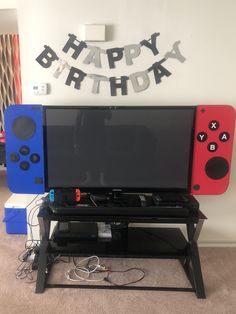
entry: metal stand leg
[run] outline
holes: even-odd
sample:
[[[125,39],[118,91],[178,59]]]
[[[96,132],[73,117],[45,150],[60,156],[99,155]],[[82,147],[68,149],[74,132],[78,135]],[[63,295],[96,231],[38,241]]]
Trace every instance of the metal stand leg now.
[[[45,240],[48,241],[50,237],[50,221],[44,217],[38,217],[39,226],[40,234],[40,238],[41,240]]]
[[[197,243],[196,243],[193,241],[190,245],[190,256],[192,264],[193,276],[195,285],[196,293],[197,297],[202,299],[206,298],[204,285],[203,280],[203,278],[201,268],[199,255]]]
[[[180,260],[182,266],[188,279],[189,279],[189,281],[193,289],[195,287],[193,275],[192,270],[190,266],[190,258],[189,247],[187,248],[188,252],[188,256],[185,258]]]
[[[191,284],[195,289],[197,297],[200,298],[206,298],[201,267],[199,253],[197,244],[197,240],[201,230],[203,223],[203,221],[199,221],[199,226],[198,223],[196,227],[195,228],[193,223],[191,223],[187,224],[188,238],[189,239],[187,251],[187,255],[186,259],[182,264]]]
[[[48,251],[49,246],[50,228],[50,221],[44,217],[42,216],[38,218],[40,230],[40,234],[41,242],[39,251],[38,270],[36,286],[36,288],[35,292],[38,293],[43,293],[45,288],[50,266],[49,264]]]
[[[42,241],[39,252],[38,270],[37,277],[36,288],[35,292],[38,293],[43,293],[45,288],[48,271],[47,267],[48,265],[48,256],[47,252],[48,248],[48,241]]]

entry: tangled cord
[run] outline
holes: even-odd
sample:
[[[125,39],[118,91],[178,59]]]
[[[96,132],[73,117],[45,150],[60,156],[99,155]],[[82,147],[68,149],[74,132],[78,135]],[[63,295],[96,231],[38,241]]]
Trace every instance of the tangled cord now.
[[[16,271],[15,274],[16,279],[25,280],[26,283],[32,283],[36,282],[36,280],[34,274],[36,273],[37,269],[37,265],[34,264],[34,259],[35,255],[39,254],[39,244],[30,240],[27,240],[25,244],[26,248],[19,254],[18,259],[21,262]],[[52,264],[61,262],[66,263],[70,263],[70,257],[66,258],[68,259],[63,259],[60,254],[56,256],[52,255],[48,255],[48,262],[46,267],[48,267]],[[28,247],[27,242],[31,242],[29,246]],[[30,257],[32,254],[34,258],[30,259]],[[41,241],[36,241],[39,242]]]
[[[33,237],[33,228],[38,226],[38,223],[34,224],[33,221],[36,214],[41,205],[45,198],[41,197],[40,199],[36,200],[35,204],[30,210],[28,214],[27,221],[29,228],[31,239],[26,241],[24,250],[18,255],[18,259],[20,263],[15,272],[16,279],[23,280],[27,283],[32,283],[36,282],[34,273],[35,274],[38,267],[38,262],[35,258],[39,255],[39,249],[41,240],[35,240]],[[69,263],[71,258],[66,259],[62,259],[60,255],[55,256],[49,255],[47,267],[54,263],[60,262]],[[33,200],[32,202],[28,205],[32,204]]]
[[[18,259],[20,263],[20,264],[17,268],[15,274],[16,279],[24,280],[24,279],[28,280],[27,283],[31,283],[35,282],[34,275],[33,275],[35,271],[37,268],[35,264],[34,265],[34,260],[35,256],[39,253],[39,250],[40,240],[37,240],[33,239],[33,232],[32,228],[37,226],[39,224],[33,224],[33,219],[37,211],[41,205],[44,198],[43,197],[37,200],[36,200],[35,204],[30,210],[28,214],[27,221],[29,228],[31,239],[26,241],[24,250],[18,255]],[[30,206],[33,202],[33,201],[29,204]]]
[[[144,279],[145,275],[146,275],[144,270],[140,268],[132,267],[134,268],[129,268],[125,270],[112,270],[104,265],[100,264],[100,260],[98,256],[92,256],[83,259],[77,263],[73,257],[74,267],[66,271],[65,275],[68,280],[75,282],[83,282],[81,281],[90,282],[107,282],[112,285],[119,286],[125,286],[139,282]],[[132,281],[123,284],[119,284],[115,282],[111,278],[113,273],[127,273],[132,271],[136,271],[142,274],[138,278]],[[104,274],[102,278],[95,279],[91,277],[95,274]]]
[[[65,275],[68,280],[76,282],[79,281],[96,282],[100,282],[104,280],[104,278],[95,279],[91,279],[91,275],[94,273],[105,273],[109,270],[105,267],[106,266],[100,265],[100,262],[99,257],[95,256],[91,256],[83,259],[77,263],[73,257],[74,267],[66,271]],[[94,264],[91,264],[91,260],[92,261],[95,260]],[[88,263],[84,266],[82,265],[86,262]]]
[[[16,279],[20,279],[22,280],[26,279],[29,280],[25,282],[30,283],[36,282],[35,281],[33,274],[36,271],[33,267],[33,260],[28,258],[33,254],[35,255],[37,251],[38,253],[39,247],[39,241],[32,241],[30,240],[25,242],[25,248],[18,256],[18,260],[20,261],[20,265],[17,268],[15,274]]]
[[[99,257],[94,255],[83,259],[77,263],[73,257],[74,267],[66,271],[65,275],[68,280],[76,282],[86,281],[87,282],[100,282],[104,281],[116,286],[125,286],[136,283],[142,280],[146,275],[144,270],[140,268],[129,268],[125,270],[112,270],[105,266],[100,264],[100,260]],[[33,240],[33,232],[32,228],[38,226],[39,223],[33,224],[33,220],[36,213],[44,200],[43,197],[36,201],[34,206],[30,210],[27,218],[27,222],[32,240],[25,241],[25,248],[18,256],[18,260],[20,261],[20,265],[17,268],[15,274],[16,279],[26,280],[26,283],[32,283],[36,282],[34,274],[37,269],[37,265],[34,264],[34,260],[35,256],[39,254],[40,240]],[[111,277],[113,273],[127,273],[132,271],[136,271],[142,274],[137,279],[123,284],[119,284],[113,281]],[[62,259],[60,255],[55,256],[49,254],[47,267],[55,263],[61,262],[66,263],[70,263],[70,258],[66,259]],[[91,277],[96,274],[103,274],[102,278],[95,279]]]

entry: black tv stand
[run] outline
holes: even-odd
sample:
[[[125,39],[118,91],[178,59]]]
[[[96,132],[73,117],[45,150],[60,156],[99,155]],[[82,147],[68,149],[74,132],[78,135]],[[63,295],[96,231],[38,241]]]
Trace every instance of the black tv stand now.
[[[126,193],[96,194],[84,193],[81,197],[80,202],[76,202],[68,203],[67,201],[57,202],[50,202],[48,199],[48,205],[54,214],[62,214],[60,215],[69,214],[90,215],[92,216],[98,214],[104,216],[108,215],[119,216],[151,216],[186,217],[190,215],[194,216],[199,208],[199,204],[193,196],[185,194],[171,193],[145,193]]]
[[[179,214],[180,207],[169,207],[170,212],[167,207],[154,206],[134,208],[130,207],[125,208],[113,206],[114,207],[106,207],[102,206],[96,207],[80,206],[75,208],[71,211],[64,207],[64,213],[53,212],[47,202],[42,205],[38,216],[41,236],[41,240],[36,288],[36,293],[42,293],[47,288],[86,288],[121,289],[181,291],[195,292],[198,298],[205,298],[205,293],[198,250],[197,242],[203,223],[206,218],[198,208],[186,208],[188,214]],[[137,285],[123,287],[108,285],[96,285],[82,284],[78,285],[64,284],[49,284],[47,281],[51,268],[49,261],[50,256],[59,254],[65,256],[83,256],[96,254],[100,257],[105,257],[156,258],[177,259],[181,264],[191,285],[191,288],[170,287],[136,286]],[[51,221],[64,222],[76,221],[85,222],[105,222],[109,223],[120,222],[128,225],[130,223],[182,224],[186,226],[187,232],[187,237],[186,239],[179,228],[148,228],[134,227],[128,228],[124,234],[119,234],[119,230],[112,230],[113,235],[111,241],[105,243],[101,241],[79,241],[65,245],[60,245],[50,237],[50,229]]]

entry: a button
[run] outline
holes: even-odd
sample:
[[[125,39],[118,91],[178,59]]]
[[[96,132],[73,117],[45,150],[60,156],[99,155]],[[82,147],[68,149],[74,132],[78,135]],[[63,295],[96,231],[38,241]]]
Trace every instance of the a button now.
[[[219,140],[223,142],[227,142],[229,140],[230,136],[231,135],[227,132],[222,132],[221,134],[220,132],[219,139]]]
[[[24,145],[20,147],[19,152],[23,155],[28,155],[30,151],[29,147],[25,145]]]
[[[20,166],[21,170],[26,171],[30,168],[30,164],[26,161],[24,161],[20,163]]]
[[[217,150],[218,146],[218,144],[214,142],[210,142],[208,145],[208,151],[211,152],[215,152]]]
[[[31,162],[34,163],[38,163],[40,160],[40,156],[38,154],[34,153],[35,154],[31,154],[30,159]]]
[[[219,127],[219,122],[217,120],[213,120],[208,124],[210,125],[208,125],[210,130],[214,131],[218,129]]]
[[[197,140],[200,142],[205,142],[206,141],[208,137],[206,132],[199,132],[197,135]]]
[[[18,162],[20,159],[20,157],[18,153],[11,153],[10,156],[10,160],[13,162]]]

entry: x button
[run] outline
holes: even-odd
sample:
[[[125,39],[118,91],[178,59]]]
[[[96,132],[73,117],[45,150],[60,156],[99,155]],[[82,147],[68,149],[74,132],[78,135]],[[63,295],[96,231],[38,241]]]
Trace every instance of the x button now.
[[[213,120],[208,124],[210,125],[208,125],[210,130],[214,131],[218,129],[219,127],[219,122],[215,120]]]

